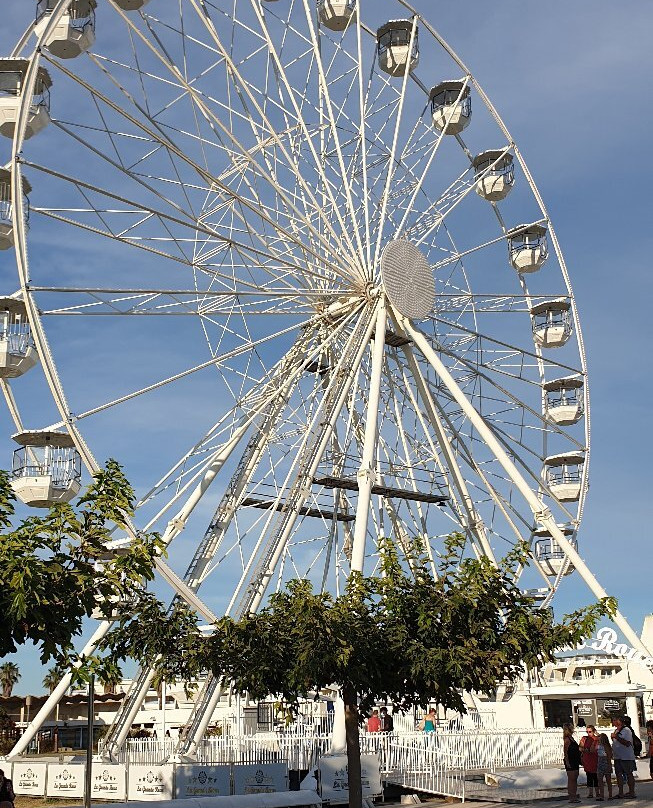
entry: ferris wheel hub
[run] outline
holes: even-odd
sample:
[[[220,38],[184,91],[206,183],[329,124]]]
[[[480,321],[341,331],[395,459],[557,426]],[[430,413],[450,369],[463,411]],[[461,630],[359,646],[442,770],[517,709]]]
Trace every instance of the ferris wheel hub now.
[[[435,300],[435,286],[432,268],[420,249],[405,239],[391,240],[385,247],[381,259],[381,276],[387,297],[398,312],[411,319],[425,319],[433,308]]]

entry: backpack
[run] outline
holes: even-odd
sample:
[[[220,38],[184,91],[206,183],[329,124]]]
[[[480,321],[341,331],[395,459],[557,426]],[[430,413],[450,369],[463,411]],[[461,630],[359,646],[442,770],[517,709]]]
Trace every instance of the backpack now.
[[[567,752],[567,756],[570,768],[574,769],[580,767],[581,756],[579,746],[575,739],[571,738],[569,746]]]
[[[642,742],[640,738],[635,734],[632,726],[628,728],[631,730],[632,740],[633,749],[636,757],[639,757],[642,751]]]

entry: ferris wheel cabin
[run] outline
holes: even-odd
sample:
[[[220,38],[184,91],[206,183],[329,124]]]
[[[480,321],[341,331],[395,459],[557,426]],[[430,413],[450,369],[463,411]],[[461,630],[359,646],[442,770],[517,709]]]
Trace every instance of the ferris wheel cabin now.
[[[529,225],[519,225],[508,232],[509,257],[511,265],[520,273],[532,273],[538,271],[547,259],[548,255],[547,234],[547,228],[539,223]]]
[[[533,550],[535,559],[540,563],[547,575],[556,579],[565,566],[566,554],[547,529],[541,528],[534,531],[533,535],[536,539]],[[569,539],[573,547],[577,550],[577,542],[574,538],[574,529],[568,526],[559,525],[564,536]],[[570,563],[566,567],[564,574],[568,575],[574,572],[574,566]]]
[[[545,481],[552,495],[562,502],[569,502],[578,501],[581,491],[583,469],[585,458],[582,453],[566,453],[547,457],[544,461],[544,473]]]
[[[125,11],[135,11],[139,10],[145,6],[150,0],[114,0],[118,7]]]
[[[11,180],[11,172],[6,169],[0,169],[0,250],[5,250],[11,248],[14,244],[14,231],[12,215],[13,213],[13,198]],[[29,206],[28,195],[31,191],[31,185],[23,176],[22,180],[23,196],[23,212],[26,225],[28,224],[29,218]]]
[[[44,430],[22,432],[11,437],[21,446],[14,451],[13,460],[11,485],[17,497],[26,504],[33,507],[49,507],[55,503],[70,502],[78,493],[81,486],[81,459],[69,434],[55,431]]]
[[[510,192],[514,184],[515,177],[514,175],[513,156],[503,150],[489,150],[479,154],[473,158],[472,164],[475,172],[476,190],[477,194],[488,201],[495,202],[503,200]]]
[[[530,309],[534,339],[541,347],[550,348],[561,347],[566,343],[572,332],[572,324],[570,311],[571,307],[569,301],[565,299],[556,299],[538,303]]]
[[[96,0],[72,0],[68,8],[62,15],[54,28],[42,44],[51,53],[61,59],[75,58],[92,46],[95,40],[95,9],[97,5]],[[59,0],[38,0],[36,14],[36,21],[34,29],[37,36],[41,37],[50,21],[50,17]]]
[[[439,131],[448,135],[456,135],[463,131],[468,125],[471,119],[471,104],[470,87],[460,80],[450,80],[442,82],[430,90],[431,113],[434,126]]]
[[[556,423],[562,426],[568,426],[577,423],[583,415],[583,392],[584,382],[576,377],[557,379],[544,383],[543,388],[545,392],[545,415]]]
[[[336,31],[344,31],[350,23],[354,21],[356,9],[356,0],[317,0],[318,14],[320,21],[326,28]]]
[[[406,70],[411,71],[417,68],[419,60],[418,28],[412,20],[391,20],[377,30],[377,46],[379,66],[383,71],[394,77],[404,77]],[[413,41],[411,49],[411,37]]]
[[[0,378],[15,378],[21,376],[35,365],[39,359],[32,336],[24,302],[20,298],[6,297],[0,297]]]
[[[28,59],[0,58],[0,134],[13,139],[15,127],[22,101],[22,94],[29,63]],[[50,89],[52,82],[46,69],[39,67],[25,130],[25,139],[28,139],[45,127],[50,121]]]

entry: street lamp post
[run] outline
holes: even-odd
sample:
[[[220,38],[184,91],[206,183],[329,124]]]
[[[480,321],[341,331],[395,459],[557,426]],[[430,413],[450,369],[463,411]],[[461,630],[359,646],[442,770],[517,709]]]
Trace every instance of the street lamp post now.
[[[86,762],[85,778],[84,801],[85,808],[91,808],[92,771],[93,749],[94,711],[94,697],[95,693],[94,682],[94,676],[91,675],[89,681],[88,700],[87,723],[87,739]]]

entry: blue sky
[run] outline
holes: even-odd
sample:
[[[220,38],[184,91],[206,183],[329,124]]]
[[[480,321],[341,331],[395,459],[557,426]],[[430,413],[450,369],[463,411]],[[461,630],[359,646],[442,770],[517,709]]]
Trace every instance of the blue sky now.
[[[585,338],[592,398],[592,464],[589,493],[579,541],[581,553],[605,588],[619,598],[621,608],[637,631],[652,605],[647,594],[651,575],[649,526],[651,522],[649,404],[653,384],[650,373],[652,340],[650,325],[652,230],[650,223],[649,182],[653,175],[648,157],[653,110],[648,84],[653,71],[653,53],[650,47],[653,8],[639,0],[624,0],[617,4],[608,0],[552,0],[544,6],[531,0],[498,0],[490,6],[481,0],[451,0],[435,4],[416,0],[415,4],[466,61],[506,121],[535,178],[557,230],[571,276]],[[0,31],[0,53],[8,53],[25,24],[25,3],[5,3]],[[24,673],[18,692],[38,692],[42,675],[33,652],[24,651],[16,658]],[[590,601],[590,595],[581,581],[574,578],[574,586],[566,585],[564,607]],[[11,278],[13,257],[8,252],[0,255],[2,271]],[[3,415],[4,435],[11,429]],[[179,439],[187,444],[190,432]]]

